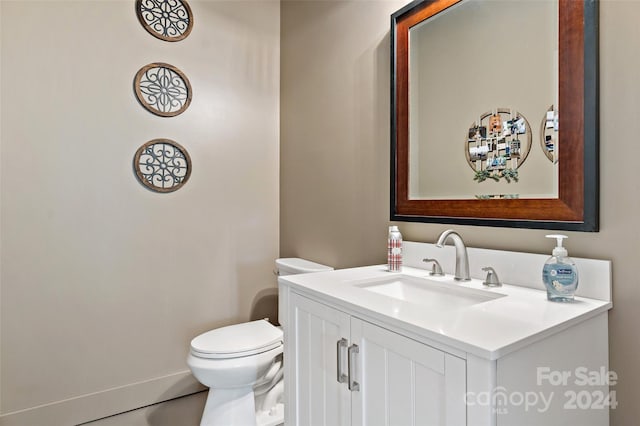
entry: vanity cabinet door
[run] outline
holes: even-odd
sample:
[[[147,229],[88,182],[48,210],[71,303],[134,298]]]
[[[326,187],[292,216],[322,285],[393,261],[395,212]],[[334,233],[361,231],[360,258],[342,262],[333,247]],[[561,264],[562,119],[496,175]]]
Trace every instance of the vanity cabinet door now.
[[[350,336],[350,316],[326,305],[312,301],[295,293],[291,293],[287,320],[289,325],[285,345],[285,373],[287,400],[285,408],[287,412],[286,425],[297,426],[314,426],[318,425],[335,426],[346,426],[350,424],[351,402],[351,395],[345,383],[346,375],[347,342]],[[338,373],[343,373],[342,382],[338,382]],[[338,370],[338,356],[340,356],[341,371]]]
[[[290,292],[285,330],[285,360],[286,424],[292,426],[351,426],[466,426],[466,407],[464,398],[466,390],[466,361],[462,359],[355,317],[331,307]]]
[[[359,386],[359,391],[352,391],[352,425],[376,426],[380,425],[391,426],[466,426],[466,407],[464,397],[466,390],[466,364],[464,360],[362,320],[351,318],[351,340],[357,347],[357,353],[351,355],[357,359],[351,361],[353,368],[351,380],[355,380]]]

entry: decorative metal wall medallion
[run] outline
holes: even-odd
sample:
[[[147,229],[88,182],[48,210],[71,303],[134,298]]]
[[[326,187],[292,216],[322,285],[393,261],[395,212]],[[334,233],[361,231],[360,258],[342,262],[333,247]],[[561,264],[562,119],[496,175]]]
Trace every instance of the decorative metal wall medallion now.
[[[166,193],[175,191],[183,186],[189,178],[191,173],[191,159],[186,149],[176,142],[168,139],[154,139],[141,146],[136,152],[134,158],[134,169],[137,176],[142,184],[153,191]]]
[[[152,63],[145,66],[138,71],[134,80],[134,89],[137,97],[142,106],[154,114],[165,117],[172,117],[180,114],[186,110],[191,102],[192,94],[192,89],[190,83],[185,74],[175,67],[169,64],[163,63]]]
[[[193,15],[190,7],[185,0],[136,0],[136,12],[139,21],[146,31],[155,37],[165,41],[172,42],[183,40],[190,34],[193,26]]]

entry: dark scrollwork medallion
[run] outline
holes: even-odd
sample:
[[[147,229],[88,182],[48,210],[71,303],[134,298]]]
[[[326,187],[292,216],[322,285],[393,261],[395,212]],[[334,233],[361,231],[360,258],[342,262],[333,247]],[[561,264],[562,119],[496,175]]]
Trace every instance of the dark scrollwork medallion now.
[[[191,102],[192,94],[192,89],[189,81],[185,74],[175,67],[165,63],[153,63],[145,66],[138,71],[134,80],[134,89],[139,102],[146,109],[154,114],[164,117],[172,117],[180,114],[186,110]]]
[[[189,178],[191,173],[191,159],[186,149],[176,142],[168,139],[154,139],[141,146],[136,152],[134,158],[134,169],[137,176],[140,181],[144,186],[153,191],[165,193],[175,191],[183,186]]]
[[[187,37],[191,32],[193,25],[193,15],[190,7],[185,0],[136,0],[136,11],[139,22],[150,34],[159,39],[170,42],[180,41]]]

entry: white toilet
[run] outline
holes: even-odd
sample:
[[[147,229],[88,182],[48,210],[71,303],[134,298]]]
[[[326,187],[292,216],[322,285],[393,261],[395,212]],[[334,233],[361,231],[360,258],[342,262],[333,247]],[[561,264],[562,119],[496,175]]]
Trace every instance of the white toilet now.
[[[203,333],[192,340],[187,362],[194,376],[204,385],[210,388],[201,421],[201,426],[274,426],[283,424],[284,420],[282,367],[283,337],[282,330],[265,320],[260,320],[219,328]],[[276,274],[281,275],[326,271],[334,268],[297,258],[276,259]]]

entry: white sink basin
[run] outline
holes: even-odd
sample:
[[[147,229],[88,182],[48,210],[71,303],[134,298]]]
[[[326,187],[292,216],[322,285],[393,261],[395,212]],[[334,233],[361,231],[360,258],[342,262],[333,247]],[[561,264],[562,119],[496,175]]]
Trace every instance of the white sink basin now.
[[[504,297],[504,294],[464,287],[459,283],[450,278],[434,279],[416,277],[404,275],[395,275],[393,276],[360,281],[354,284],[354,286],[395,299],[435,309],[456,309],[470,306]]]

